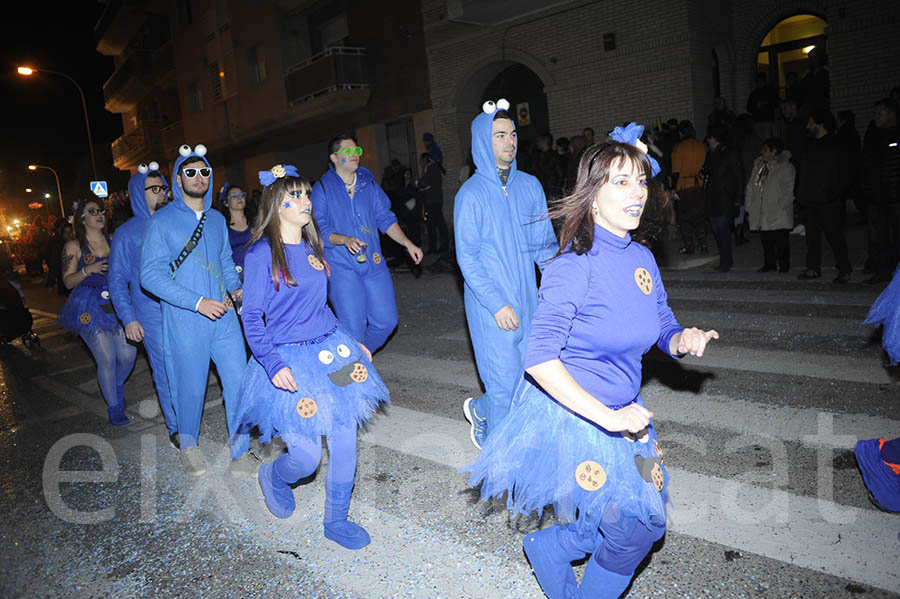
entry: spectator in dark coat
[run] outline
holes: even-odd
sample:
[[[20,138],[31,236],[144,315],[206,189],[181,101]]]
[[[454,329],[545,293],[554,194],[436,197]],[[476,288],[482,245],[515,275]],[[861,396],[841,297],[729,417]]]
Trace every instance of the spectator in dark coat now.
[[[836,138],[839,146],[846,157],[848,177],[842,193],[842,202],[852,200],[858,212],[865,218],[866,207],[864,196],[861,192],[862,187],[856,177],[850,176],[850,173],[863,173],[861,140],[856,129],[854,112],[848,110],[844,110],[837,113],[837,125]]]
[[[849,281],[851,269],[841,216],[841,191],[846,180],[846,158],[841,152],[834,134],[835,124],[833,115],[827,109],[817,108],[809,117],[807,127],[811,140],[797,173],[797,191],[799,204],[806,226],[806,243],[807,249],[806,270],[797,277],[801,280],[809,280],[821,277],[822,251],[822,239],[823,232],[833,251],[838,272],[833,282],[843,284]]]
[[[889,281],[900,252],[900,189],[900,130],[897,123],[897,107],[891,99],[885,98],[875,103],[874,120],[866,133],[863,145],[864,181],[868,195],[869,238],[871,243],[874,274],[866,283],[875,284]]]
[[[729,271],[733,264],[731,226],[736,210],[736,205],[742,201],[741,167],[739,154],[728,147],[728,139],[727,130],[723,127],[714,127],[707,136],[707,144],[709,148],[704,165],[704,170],[708,178],[706,186],[706,206],[712,231],[715,237],[719,253],[719,263],[715,270],[722,273]]]
[[[443,194],[442,190],[443,178],[441,166],[432,157],[430,153],[426,152],[421,155],[422,176],[418,183],[419,191],[424,200],[424,207],[429,243],[428,253],[446,253],[449,248],[449,238],[448,227],[443,214]]]

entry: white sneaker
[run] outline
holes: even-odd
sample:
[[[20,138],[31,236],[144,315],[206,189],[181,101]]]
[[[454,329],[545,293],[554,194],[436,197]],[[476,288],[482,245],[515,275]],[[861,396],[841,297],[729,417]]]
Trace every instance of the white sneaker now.
[[[793,235],[801,236],[805,236],[806,232],[805,225],[802,224],[798,224],[791,232],[790,234]]]
[[[207,472],[205,461],[201,452],[197,446],[192,446],[180,450],[180,457],[183,469],[185,473],[191,476],[201,476]]]

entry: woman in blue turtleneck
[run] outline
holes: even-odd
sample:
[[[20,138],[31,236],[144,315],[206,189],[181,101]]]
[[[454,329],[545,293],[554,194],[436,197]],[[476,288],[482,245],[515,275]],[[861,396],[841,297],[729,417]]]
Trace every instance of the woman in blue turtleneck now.
[[[526,536],[522,544],[538,580],[547,597],[618,597],[628,585],[636,567],[665,531],[666,474],[650,413],[638,395],[641,382],[641,358],[654,344],[674,358],[688,353],[702,355],[708,341],[719,336],[716,332],[681,328],[670,309],[653,253],[632,239],[630,232],[638,228],[647,203],[651,161],[636,145],[643,128],[633,125],[612,133],[617,142],[592,146],[582,155],[576,189],[550,212],[561,221],[559,252],[545,269],[524,363],[527,377],[519,382],[510,414],[490,437],[470,470],[470,485],[482,484],[482,498],[497,497],[508,491],[508,508],[524,514],[551,504],[562,523]],[[577,585],[570,563],[591,554],[581,585]]]

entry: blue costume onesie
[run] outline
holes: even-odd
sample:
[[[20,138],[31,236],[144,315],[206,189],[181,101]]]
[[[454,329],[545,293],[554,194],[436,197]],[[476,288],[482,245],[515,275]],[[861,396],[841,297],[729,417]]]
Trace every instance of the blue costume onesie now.
[[[900,437],[890,440],[882,439],[861,440],[857,443],[854,451],[867,488],[874,503],[883,510],[900,513]],[[883,325],[882,344],[890,359],[890,366],[896,366],[900,358],[900,269],[897,269],[889,285],[878,297],[871,308],[863,324]]]
[[[607,573],[608,594],[590,594],[586,587],[579,596],[616,597],[627,587],[635,568],[665,531],[666,475],[653,424],[639,440],[626,433],[611,433],[567,410],[527,378],[520,378],[510,414],[489,437],[477,461],[463,470],[471,471],[469,485],[482,484],[481,497],[486,499],[508,493],[508,509],[525,514],[551,504],[563,524],[526,537],[525,546],[545,533],[557,536],[559,561],[565,565],[592,552],[594,562]],[[671,311],[655,260],[647,248],[595,225],[592,250],[580,255],[570,252],[553,259],[544,270],[539,304],[528,342],[525,369],[557,358],[582,388],[614,410],[635,402],[640,403],[641,359],[654,343],[668,355],[671,338],[682,330]],[[569,567],[557,590],[543,588],[551,598],[575,596],[575,577]],[[536,574],[541,567],[529,552]]]
[[[79,335],[88,346],[97,364],[98,383],[108,407],[108,415],[112,424],[121,425],[131,422],[125,414],[124,383],[132,370],[136,359],[136,349],[126,341],[123,329],[116,318],[110,299],[107,274],[92,273],[72,290],[59,315],[59,323],[66,329]],[[97,257],[91,253],[85,243],[82,247],[82,254],[77,264],[79,270],[89,264],[106,261],[109,257]],[[107,243],[113,244],[107,236]]]
[[[369,538],[364,529],[346,519],[355,478],[357,455],[357,426],[370,418],[379,402],[388,402],[388,391],[372,364],[363,354],[358,344],[342,327],[326,304],[327,275],[324,264],[306,243],[283,245],[288,269],[297,285],[289,286],[282,280],[277,291],[273,285],[271,248],[265,238],[253,245],[246,255],[243,318],[248,343],[253,353],[245,371],[242,386],[229,428],[240,433],[259,427],[261,442],[267,442],[273,435],[283,437],[289,452],[259,469],[259,480],[268,507],[276,517],[287,518],[293,513],[296,504],[289,485],[314,473],[321,459],[320,436],[326,435],[330,458],[326,482],[325,536],[350,549],[358,549],[368,544]],[[275,387],[271,379],[284,367],[290,368],[298,387],[297,393]]]
[[[214,361],[222,384],[226,413],[232,408],[247,359],[241,330],[234,310],[230,309],[219,319],[212,321],[197,311],[199,300],[205,298],[228,302],[228,293],[239,289],[240,283],[232,258],[225,219],[218,210],[211,210],[213,181],[210,173],[209,187],[204,198],[203,211],[198,215],[184,202],[180,185],[173,185],[173,201],[155,213],[145,227],[141,256],[141,286],[161,299],[163,327],[162,333],[166,370],[174,403],[179,438],[182,449],[197,445],[207,385],[210,358]],[[169,264],[179,256],[198,224],[203,212],[207,215],[205,225],[196,247],[173,276]],[[173,181],[177,177],[183,163],[189,158],[200,158],[209,166],[204,157],[183,146],[187,154],[179,156],[173,168]],[[249,436],[244,435],[232,440],[233,452],[236,443],[245,450],[249,445]]]
[[[390,208],[390,200],[375,180],[374,175],[364,167],[358,167],[354,195],[351,199],[344,183],[332,166],[313,187],[311,197],[314,213],[322,234],[325,257],[331,267],[328,296],[339,319],[353,337],[361,341],[373,352],[383,345],[399,322],[392,279],[380,245],[379,231],[385,232],[398,220]],[[357,237],[367,245],[356,255],[350,254],[344,246],[331,244],[328,237],[334,233]]]
[[[162,333],[162,314],[159,300],[145,291],[140,284],[141,243],[144,229],[151,216],[145,197],[145,184],[148,174],[152,172],[162,178],[162,184],[167,185],[165,178],[152,167],[141,166],[129,181],[129,194],[134,217],[118,227],[112,245],[109,266],[109,292],[117,315],[123,326],[138,321],[144,331],[143,343],[148,355],[154,383],[169,435],[177,432],[175,412],[165,368]]]
[[[557,245],[550,221],[546,218],[547,206],[541,183],[534,177],[518,170],[514,159],[505,187],[499,175],[492,147],[491,135],[494,109],[476,116],[471,125],[472,153],[477,170],[461,187],[455,198],[454,227],[457,260],[465,280],[464,291],[465,311],[479,374],[485,388],[485,394],[472,402],[476,416],[486,420],[488,432],[499,425],[508,412],[516,381],[521,373],[526,342],[537,303],[536,263],[540,266],[556,253]],[[507,304],[513,308],[519,320],[519,328],[513,331],[503,331],[498,326],[493,316]]]

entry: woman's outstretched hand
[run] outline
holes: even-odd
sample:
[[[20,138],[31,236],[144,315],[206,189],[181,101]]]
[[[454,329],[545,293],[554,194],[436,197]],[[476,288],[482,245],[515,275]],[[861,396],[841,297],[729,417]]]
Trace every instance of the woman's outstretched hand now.
[[[714,330],[704,331],[695,327],[685,329],[673,337],[669,347],[674,346],[673,354],[682,355],[689,354],[700,357],[704,354],[706,347],[710,340],[715,339],[719,339],[719,334]]]
[[[284,367],[278,371],[272,379],[272,383],[278,388],[291,392],[295,392],[299,389],[289,367]]]

